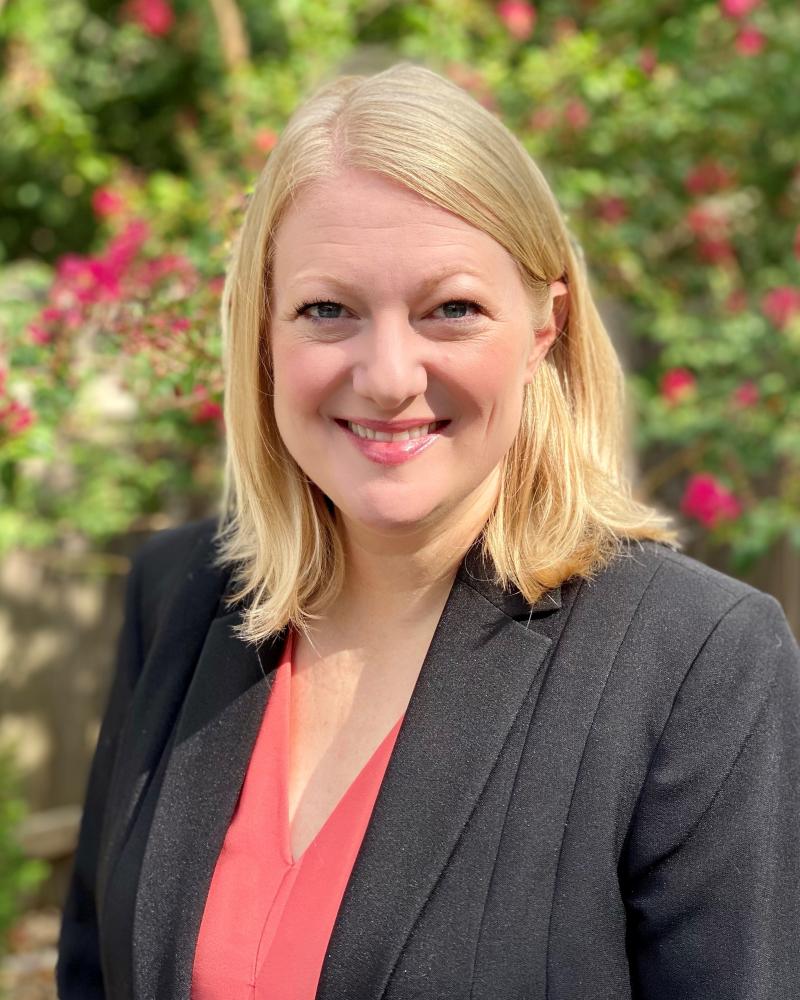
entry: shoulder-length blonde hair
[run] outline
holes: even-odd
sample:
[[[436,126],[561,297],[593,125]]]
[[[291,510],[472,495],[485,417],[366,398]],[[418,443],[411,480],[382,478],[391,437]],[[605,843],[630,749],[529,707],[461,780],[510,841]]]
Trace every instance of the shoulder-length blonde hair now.
[[[498,500],[480,536],[483,554],[493,563],[498,584],[518,589],[531,604],[547,590],[575,574],[589,578],[618,553],[623,539],[655,539],[677,548],[681,544],[668,516],[633,499],[626,474],[628,425],[622,367],[590,293],[588,276],[545,177],[515,137],[497,118],[456,85],[429,69],[401,62],[373,76],[342,76],[324,85],[293,114],[256,183],[230,262],[222,299],[227,454],[221,516],[216,536],[217,564],[233,568],[231,603],[249,599],[238,634],[248,642],[263,641],[290,624],[305,630],[340,590],[344,573],[344,550],[331,504],[291,457],[279,435],[273,409],[270,340],[270,287],[276,228],[300,188],[348,167],[361,167],[392,178],[490,235],[516,260],[536,308],[549,305],[548,284],[559,278],[568,284],[568,311],[562,331],[526,389],[518,435],[506,456]]]

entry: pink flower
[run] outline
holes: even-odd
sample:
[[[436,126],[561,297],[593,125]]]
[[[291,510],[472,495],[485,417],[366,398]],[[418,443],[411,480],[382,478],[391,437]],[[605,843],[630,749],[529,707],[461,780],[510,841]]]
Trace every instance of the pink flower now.
[[[119,194],[107,187],[100,187],[93,192],[92,199],[92,207],[95,214],[98,218],[106,218],[119,214],[125,207],[125,201]]]
[[[583,129],[589,124],[591,116],[589,110],[583,102],[577,99],[573,99],[568,102],[564,112],[564,116],[569,125],[577,131]]]
[[[0,405],[0,424],[5,432],[10,436],[18,435],[34,422],[35,415],[28,407],[15,400],[11,400],[4,405]]]
[[[609,195],[596,200],[594,208],[595,212],[599,218],[612,225],[616,225],[628,217],[629,212],[627,203],[623,198],[613,195]]]
[[[175,332],[183,332],[187,331],[191,328],[191,324],[188,318],[182,317],[178,317],[170,320],[170,329]]]
[[[707,239],[720,239],[727,236],[729,227],[729,219],[726,211],[719,206],[701,203],[693,206],[686,213],[686,223],[694,235]]]
[[[53,333],[45,326],[40,323],[32,322],[27,327],[31,342],[38,345],[44,345],[50,343],[53,339]]]
[[[739,53],[746,56],[757,55],[763,50],[765,42],[765,36],[756,28],[750,25],[746,25],[739,30],[735,42],[735,47]]]
[[[740,18],[745,16],[760,4],[760,0],[720,0],[720,8],[723,14],[730,18]]]
[[[751,380],[746,380],[739,385],[734,391],[732,398],[734,405],[738,408],[748,408],[756,404],[760,397],[758,386]]]
[[[536,10],[533,5],[526,0],[503,0],[495,7],[498,16],[512,36],[523,41],[531,37],[535,28],[537,16]]]
[[[733,519],[741,514],[741,505],[734,495],[723,486],[711,473],[697,473],[689,477],[680,505],[682,513],[696,519],[706,526],[713,528],[719,521]]]
[[[731,186],[734,178],[731,172],[715,159],[707,158],[696,165],[684,179],[685,188],[692,194],[697,195],[712,193]]]
[[[792,286],[781,286],[768,292],[762,297],[761,304],[762,312],[779,329],[785,328],[796,314],[800,313],[800,289]]]
[[[670,404],[674,404],[696,393],[696,379],[692,372],[685,368],[680,367],[668,370],[662,377],[660,383],[660,391],[663,398]]]
[[[724,264],[735,260],[735,252],[733,246],[727,238],[718,238],[716,239],[701,239],[698,243],[697,248],[700,259],[709,264]]]
[[[193,390],[193,394],[197,400],[197,404],[192,415],[192,422],[197,423],[205,423],[221,419],[223,415],[222,407],[215,401],[209,397],[208,389],[203,385],[196,385]]]
[[[159,37],[168,34],[174,23],[174,12],[168,0],[128,0],[124,9],[125,14],[139,25],[148,34]]]
[[[646,46],[640,50],[638,62],[641,69],[647,76],[652,76],[657,64],[657,55],[655,51],[652,47]]]
[[[278,134],[274,131],[265,127],[256,132],[253,142],[256,148],[261,152],[265,153],[271,151],[277,143],[278,139]]]

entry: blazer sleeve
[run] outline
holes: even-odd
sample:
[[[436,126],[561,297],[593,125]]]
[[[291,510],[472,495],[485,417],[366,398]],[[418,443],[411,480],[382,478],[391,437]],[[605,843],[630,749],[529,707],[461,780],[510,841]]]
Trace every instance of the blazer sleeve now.
[[[96,880],[107,794],[116,754],[118,739],[141,667],[142,653],[140,618],[140,584],[142,548],[132,561],[126,584],[123,624],[117,639],[116,662],[112,681],[90,770],[74,863],[63,911],[58,950],[56,976],[59,1000],[98,1000],[105,997],[98,936]]]
[[[800,652],[779,603],[769,595],[750,589],[716,624],[684,678],[653,756],[637,804],[621,860],[620,880],[627,911],[627,946],[634,1000],[791,1000],[800,994]]]

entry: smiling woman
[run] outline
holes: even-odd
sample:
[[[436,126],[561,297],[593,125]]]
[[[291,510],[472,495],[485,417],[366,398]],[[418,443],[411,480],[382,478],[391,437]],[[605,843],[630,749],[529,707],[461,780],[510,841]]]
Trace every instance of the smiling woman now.
[[[774,598],[681,554],[669,518],[635,499],[627,475],[623,372],[591,295],[588,276],[544,177],[503,123],[454,85],[427,69],[401,64],[373,77],[342,77],[327,84],[294,114],[258,180],[227,275],[222,312],[225,341],[227,466],[219,517],[155,534],[133,561],[115,679],[95,755],[59,948],[58,980],[61,1000],[381,1000],[669,1000],[793,999],[800,991],[800,739],[800,651]]]

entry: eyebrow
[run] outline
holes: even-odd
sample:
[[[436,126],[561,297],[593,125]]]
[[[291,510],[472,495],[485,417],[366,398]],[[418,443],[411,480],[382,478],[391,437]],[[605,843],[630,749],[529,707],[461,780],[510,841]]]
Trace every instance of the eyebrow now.
[[[479,270],[466,266],[440,268],[422,281],[417,287],[416,292],[423,295],[428,293],[450,278],[462,276],[483,280],[484,276]],[[292,285],[307,281],[316,281],[327,284],[341,291],[348,293],[356,290],[354,285],[346,279],[324,272],[302,272],[293,280]]]

